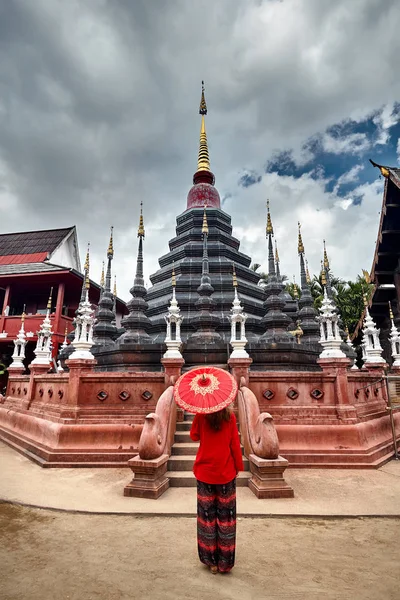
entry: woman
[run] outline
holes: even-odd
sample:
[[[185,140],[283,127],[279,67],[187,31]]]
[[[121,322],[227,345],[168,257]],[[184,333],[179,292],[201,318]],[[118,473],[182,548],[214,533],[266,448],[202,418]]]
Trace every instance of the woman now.
[[[196,414],[194,418],[190,433],[191,439],[200,443],[193,469],[197,482],[198,515],[197,524],[198,550],[200,561],[210,567],[212,573],[228,573],[234,565],[235,555],[236,521],[236,477],[243,468],[243,462],[237,425],[235,416],[229,408],[225,408],[217,412],[209,414]]]

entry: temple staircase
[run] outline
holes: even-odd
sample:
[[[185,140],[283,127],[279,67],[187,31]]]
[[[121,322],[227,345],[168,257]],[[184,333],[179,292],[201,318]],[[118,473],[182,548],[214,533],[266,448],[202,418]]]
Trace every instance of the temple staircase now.
[[[169,479],[170,487],[196,487],[196,480],[192,471],[195,458],[199,444],[191,440],[190,435],[190,429],[194,416],[185,412],[183,421],[177,422],[177,426],[175,436],[175,442],[171,449],[171,455],[168,464],[167,476]],[[240,472],[237,478],[237,486],[246,487],[251,476],[249,469],[249,461],[243,457],[245,472]]]

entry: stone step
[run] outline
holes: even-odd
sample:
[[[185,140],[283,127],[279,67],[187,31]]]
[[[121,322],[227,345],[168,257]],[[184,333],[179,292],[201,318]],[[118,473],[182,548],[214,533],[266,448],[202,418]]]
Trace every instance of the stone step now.
[[[189,431],[185,431],[187,432],[177,432],[175,435],[174,442],[177,443],[194,443],[196,442],[192,442],[191,437],[190,439]]]
[[[176,443],[172,446],[171,451],[172,455],[196,455],[198,450],[199,444],[194,442],[180,442]]]
[[[170,471],[166,474],[169,479],[170,487],[196,487],[197,485],[196,480],[192,472],[180,471]],[[248,481],[252,474],[248,471],[244,471],[239,474],[236,480],[237,487],[245,487],[248,485]]]
[[[176,427],[176,431],[180,431],[178,432],[185,431],[190,431],[192,423],[189,421],[185,421],[181,422],[177,422]]]
[[[190,455],[186,454],[178,455],[171,455],[168,461],[168,471],[192,471],[194,462],[194,458],[196,453]],[[249,471],[249,463],[247,459],[243,458],[244,469]]]

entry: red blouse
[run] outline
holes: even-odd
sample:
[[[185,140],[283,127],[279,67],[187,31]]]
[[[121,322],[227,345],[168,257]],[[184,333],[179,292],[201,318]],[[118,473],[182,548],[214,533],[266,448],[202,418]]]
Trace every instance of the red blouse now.
[[[224,484],[233,480],[239,472],[244,470],[241,448],[235,415],[232,412],[230,422],[223,421],[220,430],[214,430],[209,424],[204,414],[196,414],[190,432],[190,436],[193,441],[201,440],[194,465],[193,471],[197,480],[210,484]]]

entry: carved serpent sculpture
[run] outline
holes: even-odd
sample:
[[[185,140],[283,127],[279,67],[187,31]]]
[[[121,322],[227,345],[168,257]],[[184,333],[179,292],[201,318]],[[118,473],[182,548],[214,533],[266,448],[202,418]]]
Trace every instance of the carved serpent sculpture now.
[[[141,436],[139,442],[139,457],[144,460],[150,460],[158,458],[164,454],[169,455],[175,432],[176,422],[176,405],[173,395],[174,388],[171,384],[161,395],[156,406],[155,412],[151,413],[146,416]]]
[[[264,459],[276,459],[279,455],[279,442],[272,416],[268,413],[260,413],[258,401],[255,395],[246,385],[245,379],[241,377],[240,384],[240,388],[238,392],[238,397],[239,419],[241,428],[242,440],[244,447],[246,456],[253,454]]]

